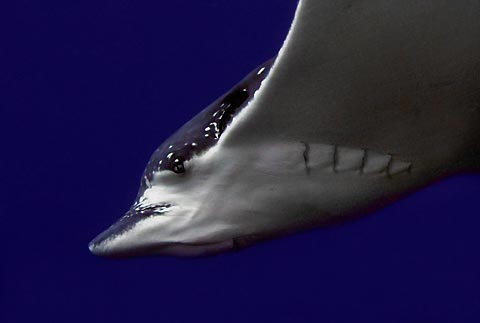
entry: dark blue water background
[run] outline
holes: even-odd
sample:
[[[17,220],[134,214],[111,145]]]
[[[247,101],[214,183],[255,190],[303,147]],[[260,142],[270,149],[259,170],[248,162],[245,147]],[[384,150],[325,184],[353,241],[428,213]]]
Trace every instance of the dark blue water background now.
[[[361,220],[339,227],[315,230],[260,245],[244,251],[206,259],[188,260],[157,258],[115,261],[96,258],[88,252],[87,242],[127,210],[136,194],[141,173],[151,153],[166,137],[259,64],[276,54],[288,30],[297,1],[261,0],[223,1],[206,0],[170,1],[46,1],[18,0],[2,3],[0,25],[0,97],[2,146],[1,171],[1,286],[0,321],[4,323],[25,322],[311,322],[480,322],[480,177],[468,175],[447,179]]]

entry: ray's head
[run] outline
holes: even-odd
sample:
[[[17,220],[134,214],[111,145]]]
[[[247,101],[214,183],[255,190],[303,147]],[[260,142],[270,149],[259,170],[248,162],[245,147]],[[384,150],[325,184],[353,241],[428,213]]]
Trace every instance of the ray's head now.
[[[256,69],[225,95],[220,98],[188,122],[162,144],[152,156],[143,174],[138,195],[131,209],[119,220],[89,243],[89,247],[92,253],[107,257],[148,255],[153,254],[191,256],[211,254],[234,248],[237,243],[232,237],[238,229],[234,216],[224,217],[225,212],[231,213],[233,209],[243,209],[242,201],[229,200],[223,192],[230,186],[224,177],[242,169],[236,162],[231,160],[232,154],[217,147],[220,138],[237,114],[247,105],[269,72],[273,63],[272,59]],[[244,189],[241,184],[237,189]]]

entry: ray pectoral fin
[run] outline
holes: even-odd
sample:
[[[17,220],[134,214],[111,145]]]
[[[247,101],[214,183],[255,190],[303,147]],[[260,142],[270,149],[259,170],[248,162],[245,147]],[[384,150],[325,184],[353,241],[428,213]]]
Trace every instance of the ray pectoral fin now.
[[[387,4],[376,1],[354,1],[351,10],[345,10],[345,1],[302,0],[287,38],[263,87],[250,105],[241,121],[236,124],[225,143],[254,142],[260,138],[273,138],[278,137],[307,142],[312,145],[319,141],[367,148],[370,143],[374,151],[393,152],[401,156],[425,156],[439,167],[447,160],[464,153],[466,148],[479,141],[480,125],[478,121],[480,116],[478,87],[480,23],[471,15],[480,9],[480,3],[464,0],[432,4],[432,10],[425,11],[423,3],[413,0],[391,1]],[[365,164],[365,173],[384,171],[385,161],[372,156]],[[431,85],[446,77],[460,81],[432,90]],[[446,28],[445,20],[457,26],[453,29]],[[311,170],[317,158],[311,157]],[[356,165],[344,164],[346,170]],[[409,20],[408,28],[400,23]],[[477,143],[474,150],[479,151]]]

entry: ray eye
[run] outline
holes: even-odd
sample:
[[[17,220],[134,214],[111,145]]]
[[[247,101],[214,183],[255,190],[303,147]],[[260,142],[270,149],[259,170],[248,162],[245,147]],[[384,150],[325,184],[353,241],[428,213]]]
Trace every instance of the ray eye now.
[[[184,162],[185,162],[184,158],[183,158],[179,156],[174,156],[172,162],[171,160],[171,165],[170,169],[174,172],[178,174],[185,173],[185,169]]]

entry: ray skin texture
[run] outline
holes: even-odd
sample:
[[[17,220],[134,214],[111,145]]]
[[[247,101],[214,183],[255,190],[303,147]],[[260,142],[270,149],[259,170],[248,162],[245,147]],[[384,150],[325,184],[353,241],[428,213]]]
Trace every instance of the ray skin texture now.
[[[139,193],[131,209],[118,221],[91,242],[89,248],[96,255],[112,257],[151,255],[204,256],[249,246],[257,242],[314,227],[343,221],[365,214],[439,178],[462,172],[479,171],[480,165],[480,1],[347,0],[301,0],[288,35],[278,55],[257,68],[242,81],[187,123],[159,147],[150,160],[142,177]]]

